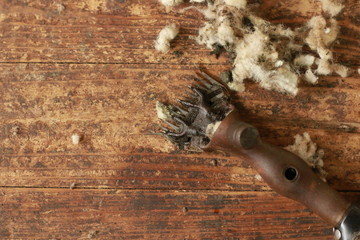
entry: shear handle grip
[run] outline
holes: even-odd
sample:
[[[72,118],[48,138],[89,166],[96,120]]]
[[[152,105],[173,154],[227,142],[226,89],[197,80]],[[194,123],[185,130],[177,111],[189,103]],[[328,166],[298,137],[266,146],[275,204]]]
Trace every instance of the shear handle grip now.
[[[224,119],[216,131],[207,148],[211,150],[219,150],[247,159],[250,164],[255,168],[272,189],[282,195],[302,203],[334,227],[338,227],[345,215],[351,204],[346,200],[336,191],[318,177],[313,171],[301,158],[294,154],[281,148],[262,141],[259,136],[257,129],[250,125],[241,121],[238,111],[233,111]]]

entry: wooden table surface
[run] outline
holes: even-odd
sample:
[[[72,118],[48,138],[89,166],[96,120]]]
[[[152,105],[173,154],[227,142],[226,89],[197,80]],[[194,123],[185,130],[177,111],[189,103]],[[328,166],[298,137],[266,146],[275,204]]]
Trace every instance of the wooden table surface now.
[[[66,0],[62,1],[36,0],[0,0],[0,239],[164,239],[168,240],[213,239],[251,239],[258,240],[279,239],[332,240],[332,228],[303,206],[276,194],[263,182],[256,178],[256,172],[240,159],[209,153],[187,153],[178,151],[162,137],[145,134],[158,123],[154,106],[157,100],[172,101],[182,94],[185,86],[192,83],[193,72],[200,67],[206,68],[214,75],[232,67],[226,55],[218,59],[209,55],[209,51],[188,38],[195,34],[204,21],[200,14],[190,11],[183,14],[169,13],[155,0]],[[301,92],[294,98],[261,89],[255,84],[249,82],[247,92],[237,95],[237,106],[241,108],[244,118],[259,128],[265,140],[280,146],[292,144],[294,135],[307,131],[325,152],[325,165],[329,184],[351,199],[360,199],[360,83],[359,74],[343,79],[337,76],[321,77],[318,85],[301,84]],[[341,29],[338,42],[333,46],[337,61],[355,69],[360,68],[360,5],[358,0],[346,0],[344,11],[338,18]],[[306,22],[310,17],[321,13],[320,2],[313,0],[266,0],[261,5],[261,14],[271,21],[293,27]],[[174,48],[167,54],[160,54],[154,50],[153,44],[159,30],[172,21],[181,25],[180,35],[174,42]],[[74,132],[84,137],[79,145],[72,144],[71,137]]]

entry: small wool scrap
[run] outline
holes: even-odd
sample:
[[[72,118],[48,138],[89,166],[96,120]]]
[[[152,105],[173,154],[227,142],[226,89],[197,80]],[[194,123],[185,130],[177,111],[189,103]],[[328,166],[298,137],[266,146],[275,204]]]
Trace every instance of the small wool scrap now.
[[[156,109],[157,115],[159,119],[166,120],[171,119],[171,109],[169,107],[162,103],[158,101],[156,103]]]
[[[329,61],[325,59],[318,59],[317,58],[316,63],[318,66],[316,70],[316,73],[319,75],[327,75],[331,74],[331,65]]]
[[[299,89],[298,88],[298,76],[294,73],[291,71],[289,66],[285,66],[280,68],[276,71],[272,71],[260,82],[260,86],[268,90],[275,90],[279,92],[286,93],[290,94],[294,96],[297,95]]]
[[[16,135],[18,135],[20,130],[20,127],[15,125],[16,126],[14,126],[10,129],[10,133],[15,136]]]
[[[255,177],[255,179],[261,182],[262,181],[264,181],[260,174],[256,174]]]
[[[324,11],[325,12],[329,14],[333,17],[339,14],[344,7],[338,0],[320,0],[321,4],[322,2],[322,7]]]
[[[297,155],[304,160],[307,164],[318,172],[322,180],[326,181],[325,177],[326,177],[327,173],[323,168],[324,164],[323,160],[324,152],[322,149],[317,149],[317,144],[312,141],[309,134],[306,132],[301,135],[297,134],[295,137],[295,143],[284,148],[287,150]]]
[[[65,6],[63,4],[59,3],[56,4],[56,9],[58,13],[60,13],[65,10]]]
[[[216,14],[208,8],[205,9],[193,6],[189,6],[189,7],[184,8],[179,11],[180,13],[184,13],[184,12],[189,10],[192,9],[196,10],[203,14],[206,19],[210,20],[214,20],[216,18]],[[194,2],[201,3],[200,0],[198,1],[194,0],[189,2]]]
[[[160,1],[163,5],[167,7],[171,7],[176,6],[184,2],[182,1],[184,0],[160,0]]]
[[[228,83],[228,87],[233,90],[239,92],[244,92],[245,90],[245,86],[243,82],[244,81],[233,81]]]
[[[315,61],[315,57],[311,55],[307,54],[308,55],[301,55],[295,58],[294,63],[295,64],[301,66],[309,66],[313,65],[314,61]]]
[[[275,66],[276,68],[281,67],[284,63],[284,61],[280,60],[279,60],[275,62]]]
[[[155,49],[161,52],[165,53],[169,51],[170,47],[170,42],[178,35],[179,31],[179,27],[175,24],[170,24],[161,30],[155,43]]]
[[[328,20],[321,16],[315,16],[309,20],[307,26],[309,29],[309,31],[305,41],[309,46],[313,50],[317,52],[320,57],[315,62],[318,66],[315,72],[320,75],[328,75],[334,72],[342,77],[346,77],[350,74],[350,69],[342,65],[332,63],[334,59],[333,54],[330,49],[330,45],[335,41],[339,32],[339,28],[336,20],[332,18]],[[330,27],[326,26],[330,25]]]
[[[344,78],[348,76],[349,74],[349,69],[346,67],[340,64],[332,64],[332,68],[334,72],[335,72],[339,75]]]
[[[313,73],[311,69],[308,69],[305,73],[304,77],[307,82],[312,84],[316,84],[318,81],[318,77]]]
[[[74,145],[78,145],[80,143],[81,137],[81,136],[77,134],[74,134],[71,136],[72,142]]]
[[[336,19],[331,19],[327,21],[324,17],[320,16],[315,16],[309,20],[307,24],[309,31],[307,38],[305,40],[311,49],[317,51],[321,59],[332,59],[332,52],[328,48],[329,45],[335,41],[339,32],[339,28]],[[326,33],[325,29],[327,28],[327,25],[330,25],[330,32]]]
[[[211,138],[212,138],[219,126],[220,126],[221,122],[222,121],[218,121],[213,123],[212,123],[207,126],[206,131],[206,135]]]
[[[226,5],[237,7],[235,8],[241,9],[245,8],[247,4],[247,1],[245,0],[224,0]]]

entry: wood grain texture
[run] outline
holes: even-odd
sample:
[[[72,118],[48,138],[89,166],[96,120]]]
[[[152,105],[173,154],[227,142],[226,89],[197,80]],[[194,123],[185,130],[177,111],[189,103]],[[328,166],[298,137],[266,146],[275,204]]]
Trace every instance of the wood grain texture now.
[[[36,239],[161,239],[226,239],[230,240],[243,239],[331,239],[332,230],[310,212],[300,205],[270,192],[245,192],[239,193],[212,191],[188,191],[92,190],[76,189],[72,190],[58,189],[8,189],[1,188],[0,193],[2,229],[0,231],[2,238],[25,239],[33,239],[36,232]]]
[[[232,67],[226,55],[216,59],[208,50],[189,39],[203,23],[203,17],[194,11],[182,13],[168,12],[156,1],[124,0],[95,0],[65,1],[29,0],[0,0],[0,223],[3,227],[0,231],[0,239],[226,239],[332,239],[331,228],[302,206],[275,194],[261,181],[256,178],[256,172],[240,159],[214,153],[187,153],[178,151],[163,138],[147,134],[158,124],[154,107],[157,100],[168,102],[182,96],[185,86],[192,83],[194,73],[200,67],[209,69],[214,76]],[[254,83],[249,82],[245,93],[234,95],[237,107],[241,110],[244,119],[259,128],[264,139],[276,145],[285,146],[292,143],[294,135],[307,131],[325,152],[325,169],[329,174],[328,183],[354,200],[359,199],[360,183],[360,113],[359,74],[343,79],[337,76],[321,77],[319,84],[314,86],[302,83],[299,95],[294,98],[261,89]],[[338,17],[341,28],[339,40],[333,47],[337,61],[355,69],[360,67],[360,5],[357,0],[345,0],[345,11]],[[307,21],[310,17],[321,13],[319,1],[274,0],[261,2],[258,13],[273,22],[295,27]],[[167,54],[160,54],[154,50],[153,44],[158,31],[171,21],[181,25],[180,35],[175,39],[172,50]],[[83,137],[79,145],[72,145],[71,136],[75,132]]]
[[[22,64],[22,70],[12,71],[17,65],[7,64],[0,69],[4,77],[2,82],[4,91],[3,96],[3,122],[1,134],[0,150],[4,157],[0,164],[4,168],[0,182],[2,186],[49,186],[66,187],[74,181],[84,187],[95,187],[99,185],[106,187],[146,188],[251,190],[255,188],[267,188],[264,184],[254,179],[255,173],[249,166],[238,159],[212,154],[185,153],[177,152],[163,137],[144,135],[151,129],[156,129],[156,116],[154,105],[158,99],[173,101],[184,86],[191,83],[195,67],[191,69],[175,69],[169,73],[160,65],[153,66],[148,69],[140,69],[139,64],[129,67],[121,65],[89,64],[82,65]],[[359,159],[359,109],[355,107],[359,101],[357,90],[358,84],[355,78],[348,78],[348,83],[343,83],[334,76],[331,80],[323,81],[317,86],[303,86],[299,95],[293,98],[260,89],[255,84],[249,84],[249,91],[238,96],[238,107],[242,109],[244,119],[259,127],[264,139],[278,145],[290,145],[296,134],[308,131],[319,145],[326,153],[326,170],[330,172],[329,181],[341,190],[359,190],[360,185],[356,159]],[[74,132],[82,134],[84,141],[79,146],[71,144],[71,136]],[[220,72],[224,67],[215,67],[213,73]],[[16,126],[20,131],[15,135],[11,132]],[[343,142],[345,138],[349,144],[344,148]],[[141,87],[135,87],[141,82]]]

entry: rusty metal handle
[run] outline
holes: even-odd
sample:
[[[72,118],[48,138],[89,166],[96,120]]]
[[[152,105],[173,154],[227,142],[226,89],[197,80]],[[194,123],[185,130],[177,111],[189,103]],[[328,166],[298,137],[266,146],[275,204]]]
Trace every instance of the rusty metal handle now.
[[[345,199],[336,191],[320,179],[304,161],[294,154],[281,148],[262,141],[256,128],[244,122],[240,121],[240,116],[237,111],[233,111],[224,119],[216,131],[211,141],[206,148],[209,150],[220,150],[231,154],[237,156],[245,157],[249,162],[259,173],[272,189],[282,195],[302,203],[334,227],[338,227],[341,222],[344,218],[351,203]]]

